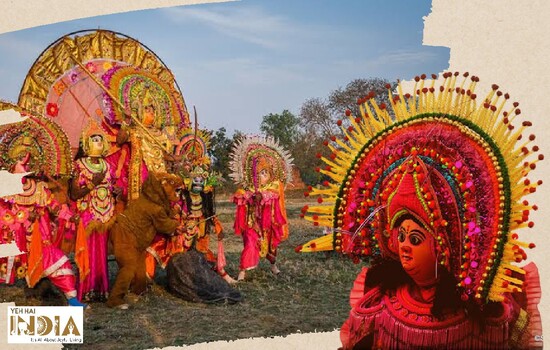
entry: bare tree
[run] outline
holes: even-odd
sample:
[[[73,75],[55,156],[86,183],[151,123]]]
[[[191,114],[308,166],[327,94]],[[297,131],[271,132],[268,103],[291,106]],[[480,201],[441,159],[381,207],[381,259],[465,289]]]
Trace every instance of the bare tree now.
[[[328,139],[334,132],[336,120],[331,113],[328,103],[319,98],[311,98],[304,102],[301,107],[299,117],[300,117],[299,124],[301,129],[310,137],[314,136],[318,138]]]
[[[393,89],[396,85],[396,83],[390,83],[388,80],[380,78],[369,78],[367,79],[356,79],[347,84],[345,88],[339,88],[331,92],[328,98],[328,107],[333,115],[343,116],[346,110],[350,110],[354,115],[358,116],[360,115],[359,108],[357,101],[363,98],[369,94],[374,93],[377,104],[384,103],[388,106],[390,102],[388,96],[387,87],[388,83]]]
[[[370,94],[374,94],[375,101],[379,104],[384,103],[389,106],[388,87],[394,89],[397,83],[380,78],[370,78],[366,79],[356,79],[347,84],[345,88],[340,87],[330,93],[326,99],[318,98],[310,98],[302,104],[299,115],[299,123],[301,134],[293,152],[296,164],[302,174],[304,182],[311,185],[317,184],[324,180],[324,176],[313,172],[315,168],[324,166],[318,156],[322,155],[328,156],[328,149],[323,145],[333,136],[342,137],[341,129],[337,125],[337,121],[342,120],[343,124],[347,125],[348,121],[345,117],[346,110],[350,110],[355,117],[360,116],[358,100]]]

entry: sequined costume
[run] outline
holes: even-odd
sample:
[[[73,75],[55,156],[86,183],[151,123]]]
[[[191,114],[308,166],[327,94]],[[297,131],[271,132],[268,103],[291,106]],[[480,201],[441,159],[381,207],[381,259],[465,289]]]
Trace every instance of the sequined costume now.
[[[536,264],[516,265],[526,259],[525,249],[535,246],[519,240],[518,229],[534,227],[529,220],[529,212],[538,208],[522,198],[535,191],[540,182],[533,182],[526,178],[542,158],[537,147],[528,145],[536,138],[531,134],[517,145],[531,123],[523,120],[517,129],[520,111],[515,103],[505,111],[507,96],[495,84],[480,104],[475,89],[478,78],[465,73],[461,82],[458,73],[445,73],[442,80],[416,77],[416,86],[411,94],[402,92],[402,86],[398,85],[396,94],[388,87],[391,106],[376,103],[373,93],[358,101],[361,116],[356,118],[350,110],[346,112],[348,126],[341,127],[346,139],[327,144],[334,157],[322,159],[328,166],[320,171],[332,179],[321,188],[312,189],[308,196],[317,198],[317,204],[303,208],[304,217],[315,224],[332,228],[333,233],[309,242],[297,248],[303,252],[335,249],[358,262],[365,258],[371,265],[358,276],[350,295],[351,311],[341,330],[342,349],[478,349],[541,348],[542,330],[538,306],[541,290]]]
[[[29,178],[25,181],[24,192],[20,194],[0,198],[4,224],[2,232],[4,237],[8,237],[7,242],[14,240],[19,248],[24,254],[15,257],[1,258],[0,263],[2,267],[6,264],[6,274],[2,282],[13,283],[15,278],[26,278],[28,286],[33,287],[42,278],[47,277],[68,299],[75,298],[77,294],[75,286],[76,279],[69,260],[59,247],[54,244],[57,240],[55,218],[61,209],[61,205],[55,200],[44,182]]]
[[[270,138],[246,137],[235,146],[231,156],[231,175],[235,183],[242,187],[234,194],[232,200],[236,205],[234,228],[236,234],[242,235],[243,241],[243,250],[241,254],[239,279],[243,281],[246,271],[254,268],[258,265],[260,257],[266,257],[271,264],[271,269],[274,274],[278,274],[280,269],[275,265],[278,245],[288,237],[288,225],[286,215],[284,191],[284,185],[291,180],[291,164],[292,160],[288,152],[281,148],[275,141]]]
[[[96,123],[90,122],[83,132],[82,139],[83,149],[87,156],[76,159],[74,167],[75,176],[71,188],[72,196],[75,200],[76,211],[79,215],[81,222],[86,233],[86,248],[88,255],[88,261],[89,272],[84,276],[80,276],[78,287],[78,295],[80,299],[91,300],[104,300],[108,296],[109,286],[108,264],[107,260],[108,254],[108,226],[115,212],[115,203],[110,166],[103,157],[108,151],[110,146],[104,132]],[[77,250],[84,247],[76,246]],[[96,176],[102,180],[97,181]]]

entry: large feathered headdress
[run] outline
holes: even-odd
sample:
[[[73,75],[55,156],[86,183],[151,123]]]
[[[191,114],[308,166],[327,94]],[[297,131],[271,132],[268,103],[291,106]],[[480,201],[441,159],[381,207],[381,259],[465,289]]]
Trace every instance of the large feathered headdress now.
[[[525,272],[513,263],[526,259],[524,248],[535,246],[519,241],[516,230],[533,226],[529,219],[529,212],[538,208],[522,198],[535,191],[542,182],[530,181],[527,176],[543,158],[534,142],[535,136],[526,132],[532,123],[520,119],[520,110],[515,102],[509,107],[509,95],[501,92],[496,84],[485,98],[476,95],[475,87],[479,79],[473,76],[445,73],[441,83],[434,74],[431,81],[417,76],[413,94],[403,93],[400,83],[396,95],[388,88],[391,105],[376,104],[373,93],[359,101],[361,116],[354,116],[348,110],[349,128],[342,128],[345,139],[327,143],[333,156],[322,160],[328,165],[319,171],[333,179],[324,188],[314,189],[308,194],[319,202],[303,209],[304,217],[316,225],[332,227],[334,233],[300,247],[303,252],[333,249],[357,258],[398,257],[389,245],[396,220],[404,213],[412,214],[422,221],[435,239],[439,262],[455,275],[464,299],[470,298],[482,302],[503,300],[503,293],[521,290],[523,282],[512,274]]]

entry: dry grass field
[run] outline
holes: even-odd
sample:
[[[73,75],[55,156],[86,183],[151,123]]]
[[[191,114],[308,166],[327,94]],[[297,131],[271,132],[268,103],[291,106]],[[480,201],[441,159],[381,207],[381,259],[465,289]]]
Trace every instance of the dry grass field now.
[[[164,287],[166,279],[163,271],[159,271],[156,283],[151,291],[132,304],[130,309],[125,311],[109,309],[103,303],[92,303],[92,309],[85,311],[84,344],[66,346],[71,349],[144,349],[222,340],[232,340],[240,338],[280,336],[298,332],[331,331],[341,326],[349,311],[348,294],[353,281],[361,266],[333,253],[300,254],[293,251],[296,246],[322,234],[320,229],[299,218],[300,210],[305,203],[302,198],[288,198],[287,208],[290,225],[290,238],[281,244],[279,252],[279,266],[282,272],[277,278],[270,273],[268,261],[262,261],[259,268],[248,273],[247,281],[238,283],[236,287],[243,295],[244,301],[237,304],[221,304],[207,305],[187,302],[167,292]],[[234,205],[220,195],[217,199],[217,211],[225,229],[226,270],[236,278],[242,242],[240,236],[236,236],[232,229]],[[24,285],[0,286],[0,301],[14,301],[17,305],[64,305],[65,301],[60,295],[38,298],[25,296]],[[110,272],[113,278],[116,273],[116,262],[110,262]]]

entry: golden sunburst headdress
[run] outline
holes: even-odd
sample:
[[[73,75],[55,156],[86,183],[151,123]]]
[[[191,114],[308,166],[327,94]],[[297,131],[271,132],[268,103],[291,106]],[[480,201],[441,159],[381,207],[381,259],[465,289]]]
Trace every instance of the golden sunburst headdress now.
[[[521,112],[516,102],[509,106],[509,95],[502,92],[496,84],[483,99],[474,92],[478,78],[465,73],[461,79],[458,73],[445,73],[441,83],[434,74],[430,82],[425,75],[415,78],[416,83],[412,94],[404,93],[400,83],[395,96],[387,85],[391,105],[377,104],[372,93],[359,101],[361,116],[354,116],[346,110],[349,127],[341,127],[345,139],[334,138],[326,144],[333,155],[321,158],[327,166],[318,170],[330,178],[322,188],[313,188],[309,194],[318,204],[304,207],[302,216],[316,225],[333,228],[334,233],[309,242],[297,249],[303,251],[336,250],[356,258],[397,258],[389,243],[392,238],[393,220],[403,211],[418,213],[434,235],[440,263],[448,268],[457,279],[463,298],[480,301],[503,301],[503,293],[522,290],[522,281],[512,275],[525,272],[514,264],[527,258],[524,249],[535,246],[518,240],[517,230],[534,226],[529,219],[529,212],[538,208],[522,198],[535,191],[541,183],[526,178],[543,156],[534,142],[535,136],[526,132],[532,123],[520,119]]]

